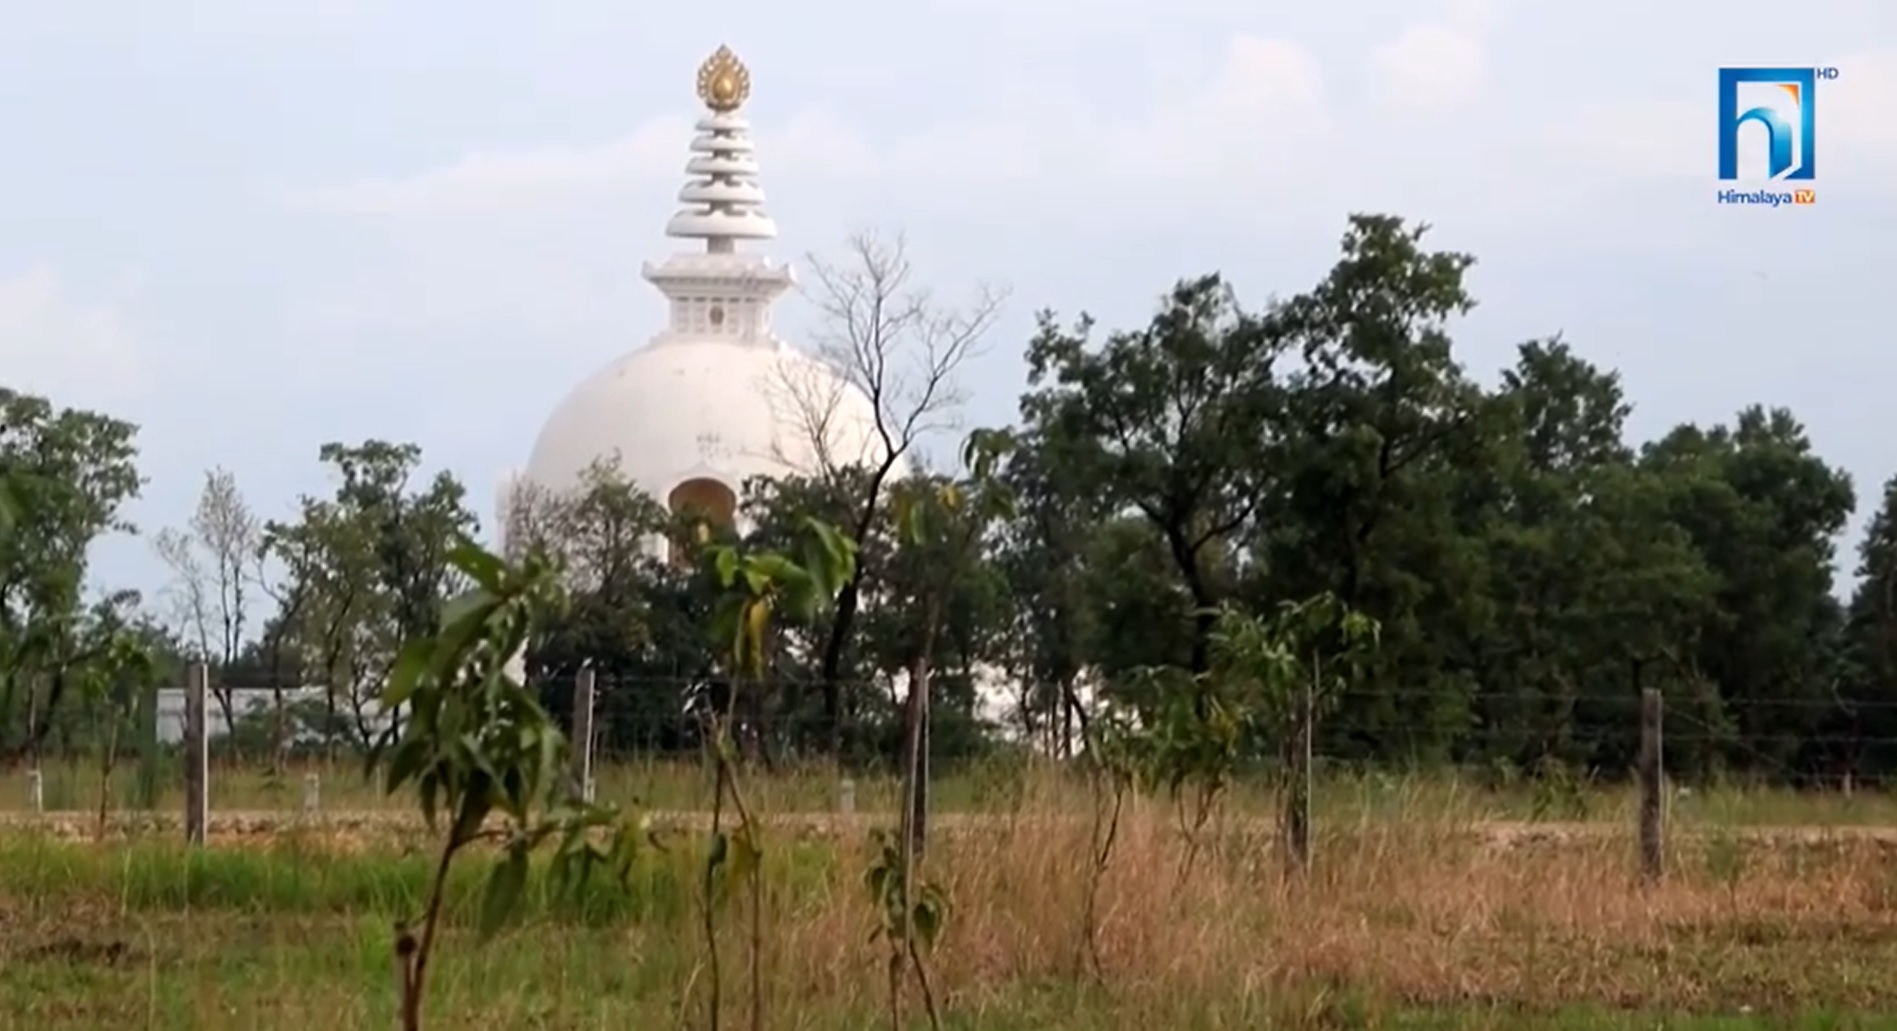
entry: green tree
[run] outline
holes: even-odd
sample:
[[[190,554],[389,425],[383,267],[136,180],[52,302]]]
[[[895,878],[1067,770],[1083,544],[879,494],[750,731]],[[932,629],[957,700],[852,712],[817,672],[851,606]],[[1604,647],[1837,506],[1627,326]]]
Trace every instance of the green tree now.
[[[1285,395],[1275,371],[1285,343],[1268,320],[1241,310],[1231,290],[1217,275],[1179,283],[1145,329],[1111,334],[1097,345],[1091,340],[1092,320],[1084,315],[1072,329],[1062,329],[1051,312],[1044,312],[1027,352],[1030,391],[1022,400],[1023,428],[1055,462],[1070,463],[1109,511],[1133,510],[1149,521],[1194,605],[1187,653],[1194,672],[1208,669],[1214,609],[1230,594],[1230,557],[1248,537],[1275,484],[1272,457]]]
[[[770,698],[754,695],[754,705],[770,711],[784,745],[796,753],[818,748],[842,760],[858,755],[867,738],[882,728],[879,693],[859,689],[877,679],[877,662],[860,644],[866,622],[872,622],[883,597],[895,544],[887,500],[896,478],[887,471],[879,481],[874,469],[851,465],[821,474],[755,478],[746,483],[742,511],[749,526],[743,543],[748,549],[792,553],[806,533],[807,520],[814,519],[835,527],[853,542],[855,561],[847,627],[839,634],[837,620],[845,618],[842,605],[811,610],[808,617],[781,621],[776,631],[788,645],[772,677]],[[859,524],[861,500],[873,493],[879,500],[868,524]],[[832,644],[846,639],[850,646],[839,647],[832,658]]]
[[[1673,708],[1686,713],[1688,700],[1704,693],[1705,684],[1686,675],[1676,658],[1690,654],[1712,607],[1712,579],[1687,533],[1670,521],[1670,487],[1662,475],[1635,467],[1623,430],[1629,410],[1617,374],[1599,369],[1558,340],[1522,344],[1516,364],[1503,373],[1501,418],[1486,465],[1465,469],[1460,487],[1482,497],[1485,510],[1480,532],[1490,616],[1471,641],[1470,667],[1479,697],[1472,709],[1477,731],[1461,748],[1461,756],[1533,770],[1545,763],[1615,768],[1624,766],[1634,747],[1635,683],[1674,688]]]
[[[1040,439],[1022,434],[999,474],[1015,502],[1014,516],[1000,524],[990,556],[1005,601],[997,632],[1003,667],[1022,686],[1020,718],[1029,739],[1047,741],[1060,755],[1070,755],[1077,737],[1084,737],[1087,712],[1082,696],[1083,678],[1099,659],[1094,648],[1100,611],[1093,589],[1091,560],[1100,534],[1100,515],[1084,482]],[[1155,625],[1178,625],[1179,619],[1171,616]]]
[[[1844,619],[1832,583],[1835,540],[1851,514],[1856,499],[1849,476],[1816,456],[1804,429],[1788,411],[1754,406],[1740,412],[1732,427],[1681,426],[1646,450],[1642,465],[1664,473],[1675,484],[1670,511],[1716,578],[1717,614],[1701,632],[1693,663],[1717,689],[1737,735],[1725,757],[1739,765],[1783,770],[1800,752],[1800,738],[1816,733],[1839,673],[1836,639]]]
[[[445,604],[467,581],[447,558],[455,543],[477,525],[464,504],[465,490],[451,474],[441,472],[419,490],[412,483],[422,461],[418,447],[372,440],[353,447],[335,443],[323,445],[319,455],[338,477],[339,484],[332,498],[303,497],[296,521],[265,524],[264,549],[284,565],[289,578],[279,593],[278,632],[292,640],[301,671],[328,690],[330,726],[345,721],[359,746],[368,746],[378,732],[377,699],[402,642],[435,632]]]
[[[1342,238],[1340,260],[1314,288],[1288,299],[1271,314],[1273,330],[1298,357],[1286,382],[1279,480],[1256,566],[1267,573],[1251,590],[1256,602],[1270,604],[1327,593],[1380,621],[1384,632],[1374,665],[1325,728],[1328,745],[1347,755],[1373,750],[1440,759],[1468,720],[1467,658],[1458,647],[1486,618],[1480,559],[1461,472],[1492,460],[1490,435],[1498,429],[1491,400],[1467,378],[1454,356],[1449,323],[1475,306],[1464,281],[1472,256],[1424,247],[1429,228],[1386,215],[1353,215]]]
[[[1837,709],[1820,729],[1830,744],[1809,757],[1816,766],[1851,778],[1897,773],[1897,476],[1884,484],[1880,506],[1871,518],[1858,552],[1857,574],[1860,579],[1850,601],[1844,644],[1847,663],[1839,682]]]
[[[0,387],[0,481],[6,482],[11,518],[9,532],[0,535],[0,762],[11,762],[36,748],[47,732],[76,671],[99,657],[99,640],[87,638],[88,612],[82,597],[91,546],[105,534],[129,528],[121,508],[137,496],[142,482],[136,466],[135,426],[95,412],[57,408],[46,399]]]
[[[708,576],[694,564],[661,562],[650,545],[667,537],[688,554],[700,545],[659,504],[626,479],[613,459],[589,466],[573,490],[559,492],[524,483],[509,501],[508,547],[515,552],[540,548],[559,561],[570,604],[548,620],[525,653],[530,680],[538,685],[543,703],[560,719],[570,719],[573,679],[584,665],[593,669],[598,679],[597,714],[604,741],[612,748],[642,747],[673,751],[692,745],[680,718],[690,685],[712,675],[716,657],[703,635],[714,593]]]

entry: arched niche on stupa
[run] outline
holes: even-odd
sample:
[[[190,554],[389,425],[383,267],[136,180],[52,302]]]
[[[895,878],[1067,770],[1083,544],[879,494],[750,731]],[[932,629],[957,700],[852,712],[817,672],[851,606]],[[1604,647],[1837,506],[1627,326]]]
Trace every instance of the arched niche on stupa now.
[[[708,477],[699,477],[684,481],[673,488],[667,498],[667,509],[675,517],[679,517],[679,525],[670,548],[670,557],[673,565],[683,568],[691,565],[701,528],[715,535],[731,532],[735,527],[738,501],[735,491],[719,480]]]

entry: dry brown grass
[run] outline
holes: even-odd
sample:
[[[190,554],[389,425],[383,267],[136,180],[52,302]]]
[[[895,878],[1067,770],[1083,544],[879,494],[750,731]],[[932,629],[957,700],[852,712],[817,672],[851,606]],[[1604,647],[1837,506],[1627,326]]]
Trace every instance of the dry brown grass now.
[[[1465,1026],[1495,1026],[1493,1013],[1553,1013],[1580,1004],[1639,1010],[1803,1012],[1816,1008],[1897,1011],[1897,883],[1888,833],[1678,827],[1669,847],[1669,876],[1657,886],[1640,883],[1631,825],[1494,824],[1440,815],[1322,825],[1312,870],[1286,873],[1264,819],[1252,812],[1207,833],[1191,863],[1172,807],[1153,799],[1129,807],[1099,891],[1097,979],[1085,943],[1093,822],[1066,792],[1030,793],[1014,813],[942,817],[926,871],[949,888],[952,918],[931,963],[950,1012],[982,1028],[1339,1026],[1346,1010],[1369,1022],[1416,1007],[1490,1015]],[[139,913],[105,889],[76,885],[69,894],[20,899],[0,884],[0,917],[87,931],[55,943],[53,962],[124,966],[113,940],[165,953],[108,976],[130,982],[92,1027],[136,1018],[128,1009],[158,981],[217,976],[232,948],[275,958],[282,975],[204,987],[225,1014],[175,1026],[261,1026],[323,1010],[322,991],[339,1007],[325,1027],[378,1027],[382,968],[346,965],[312,981],[308,949],[362,953],[363,918],[382,928],[384,913],[271,912],[270,898],[223,904],[234,912]],[[698,837],[681,831],[645,891],[672,895],[637,920],[588,931],[547,913],[484,951],[457,939],[438,989],[449,1027],[479,1016],[486,1026],[603,1027],[658,1020],[667,1027],[696,1008],[705,979],[691,911]],[[769,987],[776,1012],[830,1017],[777,1026],[834,1027],[875,1020],[884,988],[863,879],[865,818],[802,816],[773,833]],[[280,816],[224,814],[213,828],[213,852],[239,844],[318,877],[327,864],[388,862],[420,840],[412,821],[385,814],[337,814],[304,826]],[[90,820],[62,817],[69,838],[90,837]],[[110,855],[126,844],[59,846]],[[733,975],[726,987],[735,1008],[745,986]],[[734,918],[728,958],[742,949]],[[108,1001],[69,1005],[93,1013]]]
[[[1877,1007],[1897,1003],[1897,984],[1864,975],[1897,957],[1897,893],[1887,844],[1861,840],[1787,844],[1705,839],[1674,848],[1672,877],[1652,888],[1637,882],[1632,835],[1503,842],[1456,827],[1384,825],[1328,834],[1310,874],[1286,874],[1269,838],[1254,832],[1226,833],[1182,876],[1182,843],[1165,814],[1150,808],[1132,815],[1104,878],[1098,936],[1107,979],[1119,991],[1151,997],[1282,991],[1297,995],[1329,990],[1430,1005],[1487,1001],[1545,1009],[1577,1003],[1698,1008],[1716,1003],[1780,1010],[1820,1004]],[[1051,821],[1005,833],[961,835],[943,844],[932,861],[950,885],[958,910],[939,957],[941,980],[962,995],[994,992],[1007,985],[1083,976],[1087,838],[1086,828]],[[813,909],[782,926],[785,954],[807,968],[795,980],[821,983],[853,964],[865,914],[854,905]]]

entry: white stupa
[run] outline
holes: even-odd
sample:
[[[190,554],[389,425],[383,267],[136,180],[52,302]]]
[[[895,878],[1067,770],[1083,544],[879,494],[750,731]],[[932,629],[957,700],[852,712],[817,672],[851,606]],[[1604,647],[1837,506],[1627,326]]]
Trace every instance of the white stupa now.
[[[597,371],[569,394],[546,420],[525,471],[502,478],[498,527],[508,526],[507,506],[522,479],[546,491],[571,490],[591,463],[615,458],[624,477],[675,512],[687,506],[727,526],[738,522],[736,509],[745,481],[752,476],[807,474],[880,457],[874,406],[862,391],[820,361],[790,348],[771,331],[771,306],[795,284],[791,269],[740,249],[740,242],[774,239],[778,230],[766,211],[748,122],[736,113],[750,93],[749,71],[723,46],[698,69],[698,94],[710,111],[697,122],[679,211],[665,226],[669,237],[705,241],[702,252],[674,254],[659,264],[645,263],[642,274],[669,300],[669,324],[646,344]]]

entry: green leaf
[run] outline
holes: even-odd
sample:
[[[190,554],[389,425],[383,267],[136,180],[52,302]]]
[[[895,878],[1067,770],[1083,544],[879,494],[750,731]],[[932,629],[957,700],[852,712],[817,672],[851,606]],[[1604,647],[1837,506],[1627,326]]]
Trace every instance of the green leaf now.
[[[740,883],[760,866],[762,855],[761,847],[750,828],[741,828],[731,838],[730,860],[725,875],[726,879],[733,884]]]
[[[386,686],[380,698],[385,710],[392,710],[407,703],[420,685],[428,669],[432,655],[434,642],[427,638],[419,638],[408,643],[401,651],[389,674]]]
[[[435,828],[438,820],[439,807],[440,780],[432,771],[421,776],[419,787],[420,801],[426,825],[432,832]]]
[[[835,593],[836,586],[854,574],[854,542],[846,537],[830,524],[814,517],[805,516],[806,532],[820,545],[824,561],[811,570],[813,577],[821,583],[827,593]]]
[[[906,491],[895,495],[892,504],[892,516],[900,538],[908,543],[919,544],[924,540],[919,512],[921,508],[914,493]]]
[[[621,888],[625,889],[631,886],[639,849],[639,836],[632,827],[622,824],[614,835],[612,846],[608,851],[607,860],[610,869]]]
[[[430,663],[431,671],[441,680],[449,680],[459,673],[481,638],[502,638],[507,635],[495,624],[505,607],[503,599],[482,595],[470,610],[453,619],[445,621],[442,628],[434,638]],[[498,650],[505,652],[513,649],[501,646]],[[488,643],[500,644],[500,640],[492,640]]]
[[[505,858],[491,870],[481,904],[479,929],[483,938],[490,937],[502,927],[523,895],[529,868],[529,851],[523,847],[509,848]]]
[[[457,750],[470,770],[481,775],[490,783],[496,783],[502,780],[501,774],[490,757],[486,753],[483,740],[474,732],[460,734],[457,743]]]
[[[453,826],[450,832],[450,840],[458,845],[473,841],[480,833],[488,815],[492,809],[491,797],[492,785],[483,774],[475,773],[468,777]]]
[[[940,908],[931,900],[917,901],[912,908],[911,919],[911,930],[920,943],[926,946],[933,946],[942,928],[943,914]]]
[[[755,670],[761,667],[769,630],[770,606],[764,602],[755,602],[747,609],[744,628],[744,636],[748,653],[752,658],[752,668]]]
[[[727,546],[719,546],[713,553],[714,566],[720,586],[730,587],[735,581],[740,564],[740,556],[734,548]]]
[[[472,619],[478,624],[485,622],[487,617],[498,604],[500,599],[492,592],[477,588],[458,595],[446,601],[441,612],[440,625],[446,627],[464,624]]]
[[[417,775],[428,763],[430,757],[427,740],[419,737],[409,737],[397,743],[390,755],[385,772],[384,787],[385,793],[392,794],[411,778]]]
[[[486,550],[465,537],[457,535],[459,539],[446,556],[449,563],[466,574],[483,588],[497,593],[501,590],[507,574],[506,564],[501,558]]]
[[[865,871],[865,885],[873,901],[880,904],[887,899],[893,873],[890,867],[879,863]]]
[[[559,771],[565,757],[564,739],[560,733],[549,726],[542,731],[538,741],[539,753],[538,758],[539,768],[535,779],[537,783],[556,783],[560,782]],[[577,785],[576,789],[583,799],[584,785]]]
[[[552,892],[557,896],[576,897],[582,891],[590,877],[591,867],[591,856],[585,848],[563,848],[556,851],[549,864],[548,877]]]
[[[938,502],[945,511],[952,513],[957,512],[962,508],[964,501],[964,494],[958,485],[952,482],[940,484],[937,491]]]

